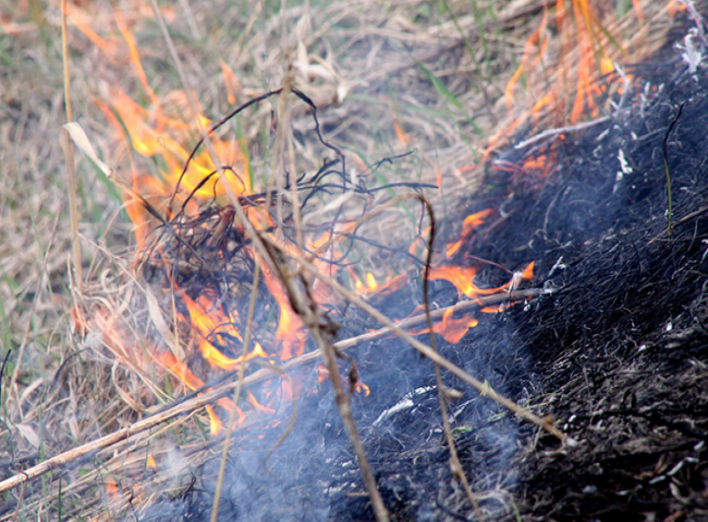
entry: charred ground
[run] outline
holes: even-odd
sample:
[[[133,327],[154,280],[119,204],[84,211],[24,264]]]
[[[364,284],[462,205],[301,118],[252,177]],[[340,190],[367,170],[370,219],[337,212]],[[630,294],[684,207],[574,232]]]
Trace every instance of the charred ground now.
[[[611,123],[571,136],[559,149],[557,170],[539,191],[518,186],[508,200],[509,216],[494,232],[494,241],[487,242],[485,255],[511,266],[521,258],[537,259],[537,279],[558,292],[533,302],[531,313],[511,311],[515,341],[528,347],[530,365],[546,398],[548,409],[580,444],[577,448],[559,448],[556,442],[541,436],[520,453],[520,483],[516,493],[526,519],[561,520],[702,520],[708,515],[708,474],[705,441],[708,437],[708,394],[706,310],[708,281],[707,240],[708,226],[706,148],[708,101],[704,88],[705,70],[692,75],[676,62],[642,67],[631,109],[613,116]],[[668,194],[663,148],[670,176],[673,213],[672,234],[667,227]],[[623,173],[620,154],[626,159]]]

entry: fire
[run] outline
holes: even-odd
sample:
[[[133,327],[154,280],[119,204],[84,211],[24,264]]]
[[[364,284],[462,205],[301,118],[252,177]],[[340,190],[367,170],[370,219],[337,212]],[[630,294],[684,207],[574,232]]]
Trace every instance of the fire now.
[[[687,9],[687,5],[679,0],[670,0],[668,5],[669,13],[673,17],[679,12],[683,11]]]
[[[189,319],[183,318],[196,329],[198,336],[197,342],[201,356],[214,367],[228,371],[237,369],[243,361],[249,361],[256,358],[268,358],[268,355],[259,343],[255,342],[252,350],[244,356],[233,358],[227,357],[216,347],[211,340],[221,332],[244,343],[238,329],[235,325],[236,321],[234,314],[227,317],[223,310],[210,302],[206,296],[200,296],[196,302],[183,292],[179,292],[180,297],[188,309]]]
[[[460,235],[460,239],[454,243],[448,244],[446,250],[446,257],[449,259],[453,257],[465,242],[470,247],[475,231],[475,229],[484,223],[486,218],[494,213],[493,209],[486,209],[484,210],[467,216],[463,222],[463,227]]]
[[[371,272],[367,272],[366,277],[367,285],[369,290],[373,292],[377,290],[378,288],[378,284],[374,276]]]
[[[353,282],[354,288],[356,293],[361,295],[374,294],[383,295],[398,290],[406,283],[405,274],[400,274],[396,275],[390,274],[382,284],[378,281],[372,272],[366,272],[363,280],[358,276],[356,272],[352,267],[348,267],[348,272]]]
[[[365,396],[369,396],[370,394],[370,388],[364,383],[358,380],[355,386],[355,390],[357,393],[361,393]]]
[[[105,480],[105,486],[106,492],[109,497],[113,499],[117,498],[119,494],[119,485],[113,477],[109,476]]]
[[[215,412],[213,407],[210,405],[206,405],[205,407],[209,415],[210,425],[210,435],[216,435],[222,430],[223,426],[218,416]]]
[[[187,365],[174,357],[171,353],[165,352],[159,352],[157,356],[158,361],[167,369],[179,377],[182,382],[194,391],[204,386],[204,382],[194,375]],[[237,425],[241,425],[245,418],[245,414],[242,409],[235,405],[231,399],[225,397],[217,400],[217,404],[226,410],[237,413]],[[219,417],[212,406],[207,405],[206,408],[209,415],[210,423],[210,432],[215,435],[219,433],[223,426]]]
[[[276,334],[276,339],[282,343],[282,349],[280,355],[280,360],[287,360],[295,356],[299,356],[303,354],[305,349],[306,335],[302,322],[294,311],[293,311],[282,285],[266,263],[261,263],[264,279],[267,287],[270,293],[277,302],[280,308],[280,318]]]
[[[433,332],[439,334],[448,342],[452,344],[458,344],[470,328],[475,328],[478,324],[478,320],[470,313],[465,313],[461,318],[453,318],[454,312],[451,307],[443,313],[442,321],[433,324]],[[411,332],[411,335],[421,335],[429,332],[429,328],[426,328],[415,332]]]
[[[232,69],[222,60],[220,63],[227,93],[227,100],[230,105],[235,105],[236,101],[236,93],[241,89],[241,85]]]
[[[157,465],[155,459],[153,455],[148,455],[146,462],[146,468],[151,469],[157,469]]]
[[[514,290],[521,280],[532,280],[534,262],[530,262],[520,273],[517,277],[516,273],[509,282],[501,286],[494,288],[481,288],[474,284],[474,280],[479,272],[479,267],[475,266],[466,267],[454,266],[446,266],[433,268],[429,276],[430,280],[436,280],[441,279],[446,280],[454,285],[460,293],[472,299],[482,295],[489,295],[501,292]]]
[[[673,18],[678,9],[686,9],[685,3],[672,0],[667,4],[632,1],[632,9],[617,19],[617,7],[611,2],[583,0],[556,0],[544,5],[542,18],[524,43],[517,68],[506,84],[504,96],[511,119],[490,139],[483,161],[487,160],[500,143],[512,137],[517,130],[542,125],[549,128],[571,127],[585,121],[600,118],[612,110],[610,103],[613,94],[623,94],[626,87],[634,80],[633,76],[618,68],[618,64],[639,62],[653,51],[653,43],[648,43],[647,37],[653,27],[661,27],[667,14]],[[551,151],[546,151],[545,165],[526,165],[526,171],[540,171],[543,176],[547,174]],[[522,93],[529,100],[527,104],[520,103]]]
[[[148,109],[138,104],[120,90],[116,88],[109,106],[99,101],[100,106],[117,132],[122,134],[128,128],[128,137],[135,151],[147,158],[158,156],[165,162],[166,168],[161,170],[162,180],[150,175],[139,176],[137,181],[140,186],[149,188],[154,195],[167,195],[178,186],[183,194],[190,195],[190,208],[195,211],[198,204],[215,196],[223,199],[228,191],[219,180],[218,167],[214,165],[208,152],[204,150],[191,160],[189,169],[183,174],[183,168],[189,157],[189,152],[180,145],[181,139],[187,139],[194,129],[180,120],[164,115],[157,104]],[[223,165],[232,165],[227,177],[231,190],[238,196],[252,192],[247,158],[237,142],[215,140],[214,147]],[[173,104],[186,106],[186,97],[179,93],[173,93]],[[208,127],[210,121],[202,116],[202,124]]]
[[[528,39],[525,45],[521,62],[514,74],[507,84],[505,91],[505,97],[508,110],[512,110],[515,101],[513,93],[519,81],[526,69],[540,63],[546,51],[548,44],[548,39],[546,35],[548,15],[548,7],[544,4],[543,14],[543,18],[539,26]]]
[[[459,266],[446,266],[433,268],[429,275],[429,280],[445,280],[453,284],[461,295],[464,295],[471,299],[479,301],[479,296],[495,294],[502,292],[511,292],[517,289],[520,283],[525,280],[533,280],[533,272],[534,262],[530,262],[523,270],[513,273],[510,281],[501,286],[494,288],[480,288],[473,282],[480,270],[478,266],[463,267]],[[452,344],[459,343],[470,328],[478,326],[478,321],[471,312],[467,312],[458,318],[453,318],[454,312],[451,308],[444,312],[441,321],[433,324],[433,332],[439,334],[448,342]],[[515,303],[511,302],[494,307],[484,307],[480,310],[484,313],[499,313]],[[411,333],[413,335],[421,335],[429,332],[428,327]],[[421,310],[420,306],[413,314],[419,314]]]
[[[247,143],[241,138],[224,138],[216,132],[210,134],[216,161],[205,146],[192,151],[183,144],[193,143],[199,127],[209,128],[213,122],[200,112],[197,116],[199,126],[183,117],[189,106],[185,92],[172,92],[159,97],[149,83],[131,28],[132,22],[128,15],[115,11],[114,20],[125,46],[114,40],[104,40],[83,25],[81,30],[114,60],[129,64],[142,90],[144,102],[138,103],[118,87],[111,88],[107,100],[96,100],[109,123],[137,155],[131,160],[130,194],[126,194],[128,214],[136,229],[136,265],[146,264],[163,275],[150,283],[158,287],[165,301],[171,300],[173,308],[169,330],[177,336],[182,353],[151,345],[147,348],[154,361],[191,391],[204,392],[210,375],[247,368],[261,358],[273,365],[303,355],[309,347],[306,328],[293,309],[282,281],[246,238],[245,227],[238,221],[229,192],[244,200],[246,217],[257,231],[282,245],[286,254],[312,254],[312,262],[331,277],[348,280],[359,295],[381,295],[397,291],[409,283],[412,274],[361,270],[327,262],[326,258],[342,262],[349,247],[346,238],[356,232],[356,222],[343,220],[316,237],[305,237],[303,248],[288,239],[265,203],[264,191],[252,175]],[[245,307],[227,301],[232,298],[215,283],[201,291],[188,285],[200,270],[227,268],[233,255],[243,256],[249,267],[258,266],[273,314],[270,318],[258,318],[259,337],[248,342],[245,353],[237,349],[246,343]],[[293,399],[300,385],[276,376],[259,389],[245,389],[237,403],[226,397],[207,407],[210,433],[217,434],[224,428],[224,413],[235,413],[239,427],[250,414],[273,415],[279,408],[279,401]],[[522,280],[533,279],[533,262],[503,286],[486,289],[475,284],[480,266],[433,266],[428,279],[449,281],[467,298],[513,290]],[[513,102],[515,86],[524,72],[539,65],[547,47],[548,12],[528,45],[518,72],[507,87],[507,98]],[[471,251],[478,229],[497,212],[490,208],[466,216],[458,239],[445,246],[445,257],[450,261],[463,250]],[[456,315],[449,309],[432,329],[450,343],[459,343],[469,329],[478,325],[478,319],[468,312]],[[124,359],[144,368],[150,361],[132,358],[130,345],[105,313],[95,320],[107,340]],[[204,237],[195,243],[205,250],[189,256],[213,255],[196,269],[167,243]],[[230,104],[236,101],[242,88],[233,70],[221,62],[223,84]],[[318,305],[336,305],[341,301],[328,286],[315,282],[310,289]],[[552,160],[551,151],[526,162],[520,169],[545,169]],[[409,248],[413,256],[426,247],[427,228]],[[549,92],[534,105],[538,112],[553,104],[555,95]],[[402,143],[409,139],[397,121],[393,125]],[[141,170],[141,158],[149,161],[156,173]],[[359,381],[355,391],[368,396],[370,388]],[[235,255],[228,250],[229,243],[242,242]],[[574,9],[582,8],[583,0],[573,0]],[[82,19],[76,10],[71,19]],[[320,371],[320,379],[328,378],[326,372]],[[190,216],[198,217],[187,226]]]

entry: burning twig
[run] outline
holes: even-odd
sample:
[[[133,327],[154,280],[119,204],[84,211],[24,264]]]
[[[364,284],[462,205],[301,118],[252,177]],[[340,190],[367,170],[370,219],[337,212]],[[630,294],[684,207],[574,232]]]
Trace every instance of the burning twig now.
[[[513,147],[516,149],[522,149],[528,147],[528,146],[548,138],[554,138],[559,135],[574,132],[578,132],[609,121],[613,118],[609,115],[606,115],[589,121],[574,125],[566,126],[558,128],[550,129],[541,132],[532,137],[519,142]]]

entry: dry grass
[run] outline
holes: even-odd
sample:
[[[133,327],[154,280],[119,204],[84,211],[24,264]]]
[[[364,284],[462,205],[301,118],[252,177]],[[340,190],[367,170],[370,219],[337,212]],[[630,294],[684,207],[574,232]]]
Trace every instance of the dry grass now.
[[[184,0],[164,10],[189,86],[204,113],[216,119],[256,94],[279,87],[287,76],[318,105],[325,138],[340,145],[352,166],[372,185],[382,182],[433,182],[441,187],[429,194],[442,222],[464,195],[481,189],[480,162],[492,136],[523,111],[509,115],[503,93],[522,57],[525,41],[541,21],[544,3],[531,1],[423,2],[328,2],[289,6],[281,14],[279,2],[211,2]],[[71,231],[59,131],[64,123],[60,13],[56,3],[28,0],[17,5],[0,4],[0,165],[3,182],[0,192],[0,357],[11,351],[2,379],[0,416],[0,480],[45,459],[132,425],[142,416],[171,401],[183,391],[170,388],[168,374],[159,367],[137,364],[140,353],[98,338],[75,341],[68,263]],[[155,491],[179,490],[165,473],[129,492],[133,477],[145,471],[148,453],[127,452],[125,443],[95,453],[55,475],[0,496],[0,518],[54,520],[59,509],[78,519],[114,516],[134,503],[147,502]],[[110,50],[110,58],[73,25],[69,25],[70,66],[74,117],[87,131],[95,148],[121,179],[130,180],[130,159],[143,171],[156,173],[161,162],[131,153],[96,106],[117,86],[148,108],[153,94],[141,85],[109,2],[76,2]],[[87,295],[94,296],[91,304],[113,311],[125,310],[142,287],[133,280],[130,256],[135,243],[117,188],[84,160],[78,165],[78,198]],[[188,112],[178,75],[147,4],[126,1],[118,4],[126,25],[134,36],[148,82],[168,115]],[[174,474],[220,441],[208,438],[208,418],[198,411],[130,441],[132,447],[150,448],[150,455]],[[245,116],[227,132],[245,141],[255,181],[265,187],[273,159],[267,106]],[[401,246],[417,236],[417,215],[403,207],[370,227],[370,233],[386,238],[393,226]],[[307,139],[294,139],[298,170],[320,165],[322,153]],[[146,335],[147,306],[121,325],[134,339]],[[312,128],[301,106],[291,107],[296,137]],[[418,152],[367,174],[366,166],[413,149]],[[115,484],[118,492],[107,500],[104,484]],[[523,93],[517,93],[518,108],[528,109]],[[173,455],[173,444],[181,446],[181,457]],[[223,62],[235,76],[224,76]]]

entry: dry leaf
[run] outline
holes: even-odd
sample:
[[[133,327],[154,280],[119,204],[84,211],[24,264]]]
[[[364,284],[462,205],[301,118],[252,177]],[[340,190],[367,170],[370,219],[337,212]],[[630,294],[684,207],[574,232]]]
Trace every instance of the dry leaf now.
[[[83,152],[107,177],[111,177],[112,171],[110,167],[98,158],[85,132],[78,122],[72,122],[62,126],[62,132],[66,131],[75,143]]]
[[[156,297],[149,288],[145,288],[145,294],[148,305],[148,311],[151,319],[156,328],[169,347],[175,357],[181,361],[185,360],[185,356],[183,350],[174,334],[170,329],[162,314],[162,312]]]
[[[17,429],[21,434],[33,447],[38,449],[40,445],[39,437],[35,431],[30,425],[26,424],[16,424]]]

